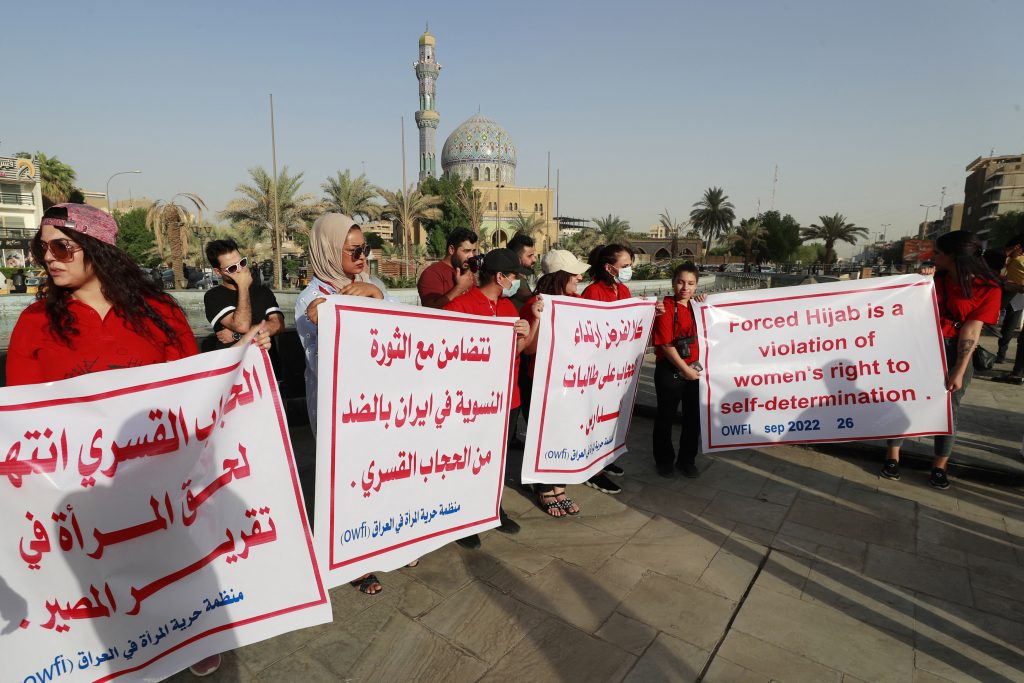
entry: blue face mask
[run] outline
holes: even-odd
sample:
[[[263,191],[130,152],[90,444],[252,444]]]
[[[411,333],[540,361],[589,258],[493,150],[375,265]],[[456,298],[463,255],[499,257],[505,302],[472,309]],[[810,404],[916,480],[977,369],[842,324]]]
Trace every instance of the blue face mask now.
[[[509,298],[513,297],[518,291],[520,287],[521,281],[518,279],[511,281],[511,286],[507,288],[503,288],[502,293],[503,297]]]
[[[631,280],[633,274],[631,265],[626,267],[619,269],[617,278],[619,282],[623,283],[627,282]]]

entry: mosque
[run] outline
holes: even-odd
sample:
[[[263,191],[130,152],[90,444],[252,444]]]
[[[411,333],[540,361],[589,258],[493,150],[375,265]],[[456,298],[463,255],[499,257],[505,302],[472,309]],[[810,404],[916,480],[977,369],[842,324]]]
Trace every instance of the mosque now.
[[[514,233],[512,222],[521,214],[526,218],[535,217],[538,226],[534,232],[538,252],[545,252],[557,241],[558,226],[554,218],[554,190],[550,187],[529,187],[516,184],[517,150],[508,132],[493,120],[478,112],[454,129],[444,142],[440,160],[442,174],[455,174],[472,180],[474,188],[480,192],[483,208],[482,233],[487,236],[490,246],[504,246]],[[419,180],[437,176],[436,157],[436,134],[441,118],[436,106],[436,83],[442,67],[436,60],[436,38],[427,30],[419,37],[419,58],[414,67],[419,86],[419,110],[414,114],[419,131]],[[421,231],[421,240],[425,241],[426,233]]]

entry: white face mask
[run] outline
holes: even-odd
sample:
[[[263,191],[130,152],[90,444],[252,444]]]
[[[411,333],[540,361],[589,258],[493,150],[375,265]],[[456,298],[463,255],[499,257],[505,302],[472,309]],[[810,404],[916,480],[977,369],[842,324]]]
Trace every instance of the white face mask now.
[[[517,280],[512,281],[510,287],[506,288],[503,288],[502,293],[503,297],[509,298],[513,297],[518,291],[522,282],[518,279]]]
[[[623,283],[627,282],[631,280],[633,274],[631,265],[626,267],[619,269],[617,278],[619,282]]]

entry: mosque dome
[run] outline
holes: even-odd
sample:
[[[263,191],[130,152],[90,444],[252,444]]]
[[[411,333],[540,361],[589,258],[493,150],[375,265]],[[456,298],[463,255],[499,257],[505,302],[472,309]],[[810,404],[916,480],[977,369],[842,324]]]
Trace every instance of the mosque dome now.
[[[442,168],[445,173],[456,173],[463,177],[479,181],[489,181],[514,184],[517,159],[515,146],[507,132],[497,122],[477,112],[458,127],[448,136],[443,147],[441,161]]]

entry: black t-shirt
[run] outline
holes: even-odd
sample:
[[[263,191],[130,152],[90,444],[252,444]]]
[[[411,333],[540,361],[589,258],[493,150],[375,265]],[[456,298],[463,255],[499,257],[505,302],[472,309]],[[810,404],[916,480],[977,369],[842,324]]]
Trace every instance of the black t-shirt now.
[[[225,328],[220,321],[237,309],[238,291],[223,286],[219,286],[207,291],[204,298],[206,316],[213,326],[215,333]],[[284,315],[281,310],[272,291],[264,285],[252,284],[250,288],[251,318],[250,325],[256,325],[269,318],[272,314]],[[220,346],[226,348],[229,344]]]

